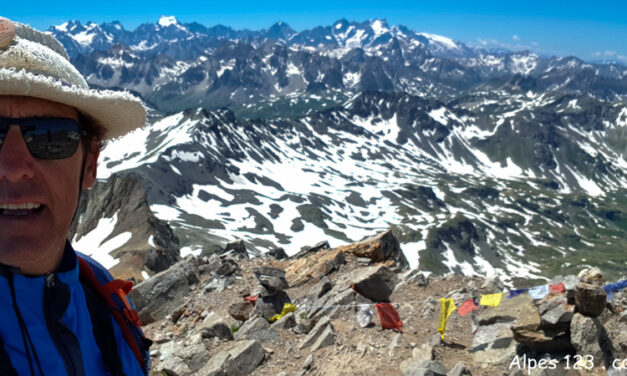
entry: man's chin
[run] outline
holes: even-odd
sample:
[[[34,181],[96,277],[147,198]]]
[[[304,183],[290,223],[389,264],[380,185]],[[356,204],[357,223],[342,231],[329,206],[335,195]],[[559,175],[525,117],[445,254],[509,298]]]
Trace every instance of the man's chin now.
[[[39,239],[14,238],[12,239],[0,239],[0,263],[19,268],[21,273],[26,274],[44,274],[48,272],[53,271],[62,255],[62,250],[55,249],[56,247],[51,247],[51,242],[43,242]]]

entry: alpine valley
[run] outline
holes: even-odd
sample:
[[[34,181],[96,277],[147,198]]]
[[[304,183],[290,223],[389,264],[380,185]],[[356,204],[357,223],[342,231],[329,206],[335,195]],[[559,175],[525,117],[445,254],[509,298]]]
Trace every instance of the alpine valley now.
[[[454,272],[467,275],[498,275],[509,284],[543,279],[556,274],[577,274],[583,267],[600,266],[610,281],[626,273],[627,260],[627,67],[617,64],[592,64],[574,57],[544,57],[528,51],[485,51],[442,36],[415,32],[403,26],[389,26],[384,20],[346,21],[299,32],[280,22],[261,32],[179,22],[173,17],[163,17],[155,24],[144,24],[129,32],[118,22],[98,24],[72,21],[48,30],[63,43],[73,62],[93,87],[129,90],[141,97],[150,109],[147,126],[111,143],[101,152],[98,184],[83,196],[71,234],[76,248],[92,254],[119,275],[140,280],[166,268],[186,254],[225,252],[240,239],[251,256],[283,248],[289,256],[325,241],[334,248],[392,228],[411,267],[439,275]]]

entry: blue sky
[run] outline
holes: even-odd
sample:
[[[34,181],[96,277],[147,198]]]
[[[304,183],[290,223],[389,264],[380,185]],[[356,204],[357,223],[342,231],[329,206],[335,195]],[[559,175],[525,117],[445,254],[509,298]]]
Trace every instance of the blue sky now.
[[[101,23],[118,20],[128,29],[133,29],[141,23],[156,22],[160,15],[174,15],[182,22],[196,21],[207,26],[222,24],[238,29],[264,29],[279,21],[285,22],[298,31],[321,25],[329,25],[342,17],[355,22],[375,18],[387,19],[389,25],[405,25],[416,31],[440,34],[474,46],[501,47],[518,50],[529,49],[545,55],[575,55],[585,60],[611,59],[627,64],[627,1],[574,1],[533,0],[516,2],[511,0],[489,1],[346,1],[342,2],[325,0],[307,1],[300,0],[265,2],[245,0],[207,1],[162,0],[56,1],[35,1],[8,1],[3,3],[0,15],[44,29],[71,19]]]

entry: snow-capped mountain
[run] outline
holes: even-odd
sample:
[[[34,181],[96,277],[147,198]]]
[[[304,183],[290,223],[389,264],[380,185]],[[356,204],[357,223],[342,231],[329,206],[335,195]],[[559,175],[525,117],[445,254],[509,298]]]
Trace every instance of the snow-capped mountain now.
[[[72,54],[74,63],[93,86],[128,89],[142,96],[152,108],[148,126],[110,144],[101,154],[99,175],[108,198],[95,203],[93,196],[83,203],[81,221],[73,226],[76,242],[105,226],[102,243],[115,257],[152,262],[143,271],[153,273],[164,265],[155,265],[153,248],[168,256],[180,245],[182,254],[213,251],[240,237],[254,254],[282,247],[290,254],[324,240],[339,246],[392,226],[411,265],[436,273],[499,274],[510,282],[515,277],[542,277],[560,266],[566,273],[575,272],[583,265],[601,265],[609,275],[625,271],[627,189],[627,68],[619,65],[594,65],[573,57],[542,57],[528,51],[490,53],[441,36],[416,32],[378,20],[359,22],[341,21],[298,33],[282,22],[260,31],[238,30],[219,25],[209,28],[196,23],[184,24],[164,15],[157,24],[145,24],[130,32],[117,23],[97,25],[71,22],[50,29]],[[147,205],[156,217],[145,224],[131,211],[106,211],[104,207],[129,195],[117,189],[141,182]],[[115,245],[129,223],[140,229]],[[134,261],[133,277],[142,278],[141,261]]]
[[[171,112],[199,106],[212,109],[230,107],[239,114],[262,116],[266,114],[242,110],[247,106],[261,101],[280,102],[288,98],[314,95],[322,98],[310,102],[314,109],[324,100],[338,105],[352,95],[367,90],[396,91],[430,98],[453,97],[462,90],[490,89],[524,77],[523,90],[552,91],[573,94],[589,93],[600,98],[613,100],[627,95],[627,68],[619,65],[600,65],[590,64],[574,57],[542,57],[528,51],[503,53],[495,53],[473,48],[439,35],[415,32],[403,26],[389,26],[383,19],[361,22],[337,21],[334,25],[297,32],[282,22],[260,31],[236,30],[220,25],[208,28],[197,23],[181,24],[173,17],[163,17],[155,24],[142,24],[133,31],[127,31],[117,22],[99,25],[91,23],[82,26],[77,20],[49,29],[66,46],[75,64],[92,85],[128,89],[137,92],[156,109]],[[310,106],[301,106],[303,115]]]
[[[109,145],[102,153],[100,178],[129,174],[138,178],[146,188],[151,211],[171,225],[185,252],[211,251],[236,238],[244,239],[251,251],[264,252],[281,246],[291,255],[305,246],[327,240],[334,246],[361,239],[393,225],[410,264],[438,273],[453,271],[469,274],[489,274],[496,271],[506,276],[540,277],[556,264],[571,272],[580,267],[582,254],[590,254],[587,263],[608,267],[607,260],[624,265],[625,230],[620,208],[625,208],[627,104],[614,105],[586,96],[551,95],[517,96],[486,94],[484,98],[474,96],[447,103],[403,94],[372,92],[357,95],[340,108],[327,110],[297,119],[241,120],[228,110],[209,112],[198,108],[168,116]]]

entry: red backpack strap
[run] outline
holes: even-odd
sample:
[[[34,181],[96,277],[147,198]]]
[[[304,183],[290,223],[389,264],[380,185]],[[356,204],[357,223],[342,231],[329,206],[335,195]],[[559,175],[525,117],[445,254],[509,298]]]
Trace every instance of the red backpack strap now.
[[[123,336],[133,352],[143,370],[143,360],[141,352],[127,325],[127,321],[139,328],[141,322],[136,312],[130,305],[125,294],[132,288],[132,281],[114,280],[104,285],[99,282],[90,265],[82,258],[78,257],[79,268],[80,276],[89,286],[93,288],[109,307],[112,307],[111,312],[118,325],[122,331]],[[114,302],[111,295],[117,294],[124,305],[123,310]],[[120,312],[124,312],[124,316]]]

